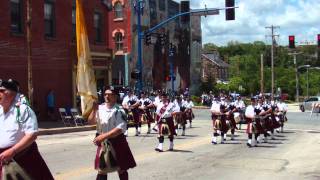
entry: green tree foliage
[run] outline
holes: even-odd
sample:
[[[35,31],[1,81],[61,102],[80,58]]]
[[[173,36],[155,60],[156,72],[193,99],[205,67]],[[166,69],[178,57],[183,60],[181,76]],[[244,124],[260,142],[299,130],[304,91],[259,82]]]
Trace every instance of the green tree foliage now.
[[[230,65],[229,70],[229,84],[219,83],[214,86],[217,90],[233,91],[239,92],[239,86],[242,85],[243,94],[248,95],[255,94],[260,91],[260,58],[262,53],[264,56],[264,92],[271,92],[271,46],[264,43],[265,42],[258,41],[251,43],[242,43],[235,41],[231,41],[225,46],[219,47],[212,43],[205,44],[203,48],[204,52],[208,52],[217,50],[222,58]],[[274,57],[275,93],[279,87],[282,93],[287,93],[292,100],[294,98],[296,92],[295,67],[293,61],[293,57],[289,55],[288,47],[278,46],[274,50]],[[320,61],[316,56],[317,46],[303,46],[295,49],[302,54],[297,56],[297,66],[309,64],[313,67],[320,67]],[[310,69],[309,72],[309,94],[310,96],[319,94],[320,90],[320,70]],[[299,83],[300,95],[305,96],[307,95],[307,71],[302,67],[299,71]],[[207,84],[202,84],[203,89],[214,89],[210,86],[215,83],[211,83]]]

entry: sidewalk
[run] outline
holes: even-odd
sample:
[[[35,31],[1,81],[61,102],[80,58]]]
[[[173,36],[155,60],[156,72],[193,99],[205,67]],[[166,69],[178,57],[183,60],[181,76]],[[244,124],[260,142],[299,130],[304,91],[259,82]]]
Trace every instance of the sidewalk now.
[[[48,135],[66,133],[77,132],[82,131],[86,131],[95,130],[97,126],[93,125],[79,126],[65,127],[61,120],[57,121],[45,121],[39,122],[39,135]]]

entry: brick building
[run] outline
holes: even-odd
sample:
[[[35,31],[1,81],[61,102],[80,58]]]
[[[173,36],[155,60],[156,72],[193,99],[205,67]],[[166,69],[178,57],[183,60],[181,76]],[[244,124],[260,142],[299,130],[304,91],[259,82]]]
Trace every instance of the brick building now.
[[[76,98],[75,77],[77,58],[76,54],[75,33],[75,0],[69,0],[59,1],[53,0],[45,0],[41,1],[32,1],[32,32],[32,55],[33,93],[34,107],[40,111],[40,120],[46,119],[46,95],[50,89],[54,90],[56,101],[56,107],[74,106]],[[20,0],[0,1],[1,9],[0,14],[0,78],[4,79],[13,78],[19,81],[21,85],[22,93],[27,94],[27,50],[26,31],[26,1]],[[94,0],[90,1],[83,1],[91,51],[98,84],[98,86],[111,82],[111,61],[112,53],[107,47],[105,43],[109,41],[106,28],[108,20],[106,7],[102,4],[100,0]]]
[[[131,54],[131,42],[132,38],[131,31],[131,16],[132,14],[131,9],[131,5],[130,0],[111,0],[112,10],[108,12],[108,34],[109,38],[107,43],[107,47],[113,50],[114,56],[112,67],[112,84],[116,85],[129,86],[129,61]]]
[[[211,76],[215,81],[219,81],[223,82],[228,80],[228,72],[229,64],[228,64],[222,60],[218,52],[216,50],[215,52],[203,54],[201,55],[202,63],[202,69],[201,67],[202,75],[202,81],[207,81],[207,79]]]

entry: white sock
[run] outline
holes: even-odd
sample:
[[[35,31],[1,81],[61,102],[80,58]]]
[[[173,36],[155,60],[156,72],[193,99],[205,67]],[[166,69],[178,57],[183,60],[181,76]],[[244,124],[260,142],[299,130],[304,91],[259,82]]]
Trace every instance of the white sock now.
[[[157,147],[158,149],[163,150],[163,143],[159,143]]]
[[[173,149],[174,145],[173,142],[170,141],[169,149]]]

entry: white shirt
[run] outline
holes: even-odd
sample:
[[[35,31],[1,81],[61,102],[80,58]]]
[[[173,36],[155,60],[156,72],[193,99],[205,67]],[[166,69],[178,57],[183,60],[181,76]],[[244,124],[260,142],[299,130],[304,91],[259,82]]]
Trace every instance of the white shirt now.
[[[211,109],[211,111],[220,112],[220,103],[216,101],[213,101],[212,104],[210,111]]]
[[[245,108],[245,104],[244,104],[243,100],[236,100],[234,103],[234,104],[237,108],[244,109]]]
[[[179,105],[179,103],[176,98],[173,103],[175,104],[175,107],[174,112],[181,112],[180,109],[180,107],[184,107],[181,101]]]
[[[288,109],[287,105],[285,104],[287,103],[282,102],[280,103],[278,103],[277,106],[280,112],[281,111],[286,112]]]
[[[160,96],[156,96],[153,104],[156,106],[158,106],[158,103],[159,105],[161,101]]]
[[[254,111],[254,107],[251,105],[250,105],[246,108],[245,115],[247,118],[251,118],[254,117],[255,113]]]
[[[195,106],[194,105],[192,101],[187,102],[189,101],[184,101],[184,105],[187,109],[191,109]]]
[[[15,101],[14,105],[11,106],[9,110],[6,114],[4,114],[2,106],[0,106],[0,148],[7,148],[12,146],[18,143],[26,134],[30,134],[34,133],[38,131],[38,127],[37,118],[35,114],[32,109],[28,106],[24,104],[19,105],[20,111],[20,115],[18,119],[17,118],[17,109],[16,105],[17,101]],[[15,98],[18,99],[20,98]]]
[[[172,113],[174,112],[178,112],[175,104],[171,102],[169,102],[166,108],[166,111],[163,113],[161,118],[167,118],[172,117]],[[162,102],[160,102],[157,107],[156,113],[157,115],[161,115],[160,112],[160,111],[165,104]]]
[[[98,108],[97,119],[98,117],[97,122],[98,122],[100,118],[101,129],[103,133],[108,132],[115,128],[117,128],[121,129],[123,133],[126,131],[127,127],[127,122],[122,118],[122,114],[120,113],[124,113],[122,109],[116,108],[116,105],[111,108],[112,109],[107,108],[106,104],[104,103],[100,105],[99,106]],[[121,111],[123,112],[120,112]]]
[[[127,94],[127,96],[125,96],[122,102],[122,106],[126,106],[127,105],[128,106],[133,104],[129,104],[129,101],[138,101],[138,98],[134,95],[133,94],[130,98]]]
[[[148,102],[150,106],[151,103],[152,105],[152,101],[148,98],[143,98],[145,99],[140,98],[139,100],[141,105],[141,107],[145,107],[145,104],[143,103]]]

